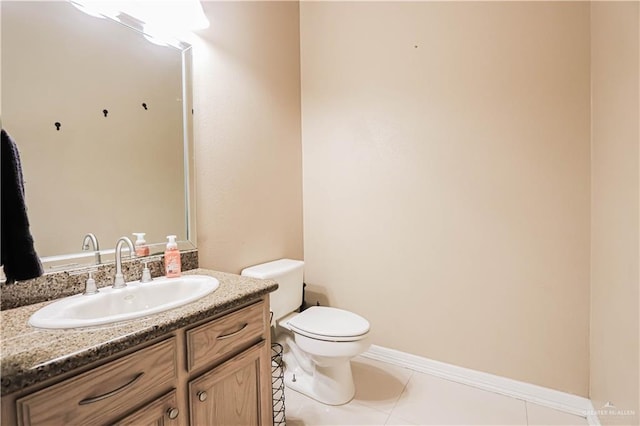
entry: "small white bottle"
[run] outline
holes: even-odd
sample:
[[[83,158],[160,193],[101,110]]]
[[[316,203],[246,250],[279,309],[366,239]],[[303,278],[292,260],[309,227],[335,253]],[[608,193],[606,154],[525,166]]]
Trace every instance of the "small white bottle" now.
[[[135,244],[135,250],[136,256],[141,257],[147,256],[150,254],[150,250],[148,244],[147,246],[146,241],[144,238],[146,234],[147,233],[131,233],[137,237],[137,238],[134,244]]]
[[[181,263],[180,252],[177,245],[175,235],[167,235],[168,241],[164,255],[165,267],[165,273],[166,277],[170,278],[181,277]]]
[[[147,283],[152,281],[151,271],[150,270],[148,266],[148,260],[143,263],[144,265],[142,272],[142,275],[140,281],[142,283]]]

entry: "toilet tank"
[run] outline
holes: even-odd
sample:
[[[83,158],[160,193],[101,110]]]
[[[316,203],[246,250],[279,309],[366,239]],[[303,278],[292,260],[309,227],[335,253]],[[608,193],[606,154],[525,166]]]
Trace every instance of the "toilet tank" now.
[[[267,279],[272,279],[277,281],[279,285],[278,289],[274,292],[270,294],[270,307],[273,314],[273,320],[277,320],[298,309],[302,303],[303,299],[303,261],[287,259],[282,259],[249,267],[242,270],[241,275],[254,278]]]

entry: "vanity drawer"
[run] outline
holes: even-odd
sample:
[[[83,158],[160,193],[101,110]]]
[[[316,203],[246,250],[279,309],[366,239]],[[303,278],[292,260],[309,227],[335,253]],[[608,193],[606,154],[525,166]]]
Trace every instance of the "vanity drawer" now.
[[[215,362],[222,359],[227,355],[243,349],[258,341],[262,338],[264,331],[267,327],[265,323],[264,308],[264,302],[260,301],[244,308],[186,331],[188,371],[190,371]]]
[[[155,396],[172,386],[177,378],[176,357],[176,339],[173,337],[91,370],[72,378],[16,400],[18,425],[58,425],[69,424],[98,425],[110,422]]]

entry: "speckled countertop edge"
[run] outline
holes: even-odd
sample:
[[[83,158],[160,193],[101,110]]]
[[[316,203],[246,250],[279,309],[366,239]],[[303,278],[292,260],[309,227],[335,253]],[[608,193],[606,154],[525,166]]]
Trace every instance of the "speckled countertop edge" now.
[[[52,330],[38,329],[28,325],[28,319],[36,311],[50,302],[40,303],[0,312],[1,329],[0,354],[1,395],[5,395],[94,362],[193,323],[241,305],[276,290],[278,285],[275,280],[262,280],[231,274],[201,269],[186,271],[184,275],[207,275],[217,278],[220,282],[219,288],[211,294],[184,306],[161,313],[105,326],[64,330]]]

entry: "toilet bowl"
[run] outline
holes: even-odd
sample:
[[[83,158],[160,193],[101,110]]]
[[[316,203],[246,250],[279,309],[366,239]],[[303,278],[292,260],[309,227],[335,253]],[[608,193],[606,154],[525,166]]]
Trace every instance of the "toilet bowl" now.
[[[368,321],[357,314],[337,308],[313,306],[299,314],[294,314],[284,318],[279,324],[285,331],[279,334],[284,337],[285,357],[285,385],[318,401],[330,405],[340,405],[348,402],[355,396],[355,388],[351,369],[350,360],[368,349],[370,345]]]
[[[284,346],[285,386],[304,394],[322,403],[330,405],[340,405],[348,402],[356,395],[351,369],[350,360],[368,349],[370,345],[369,333],[370,325],[366,319],[354,313],[333,307],[313,306],[299,313],[294,311],[302,304],[302,261],[283,259],[243,269],[242,275],[258,278],[269,278],[278,281],[279,288],[269,296],[276,328],[276,340]]]

